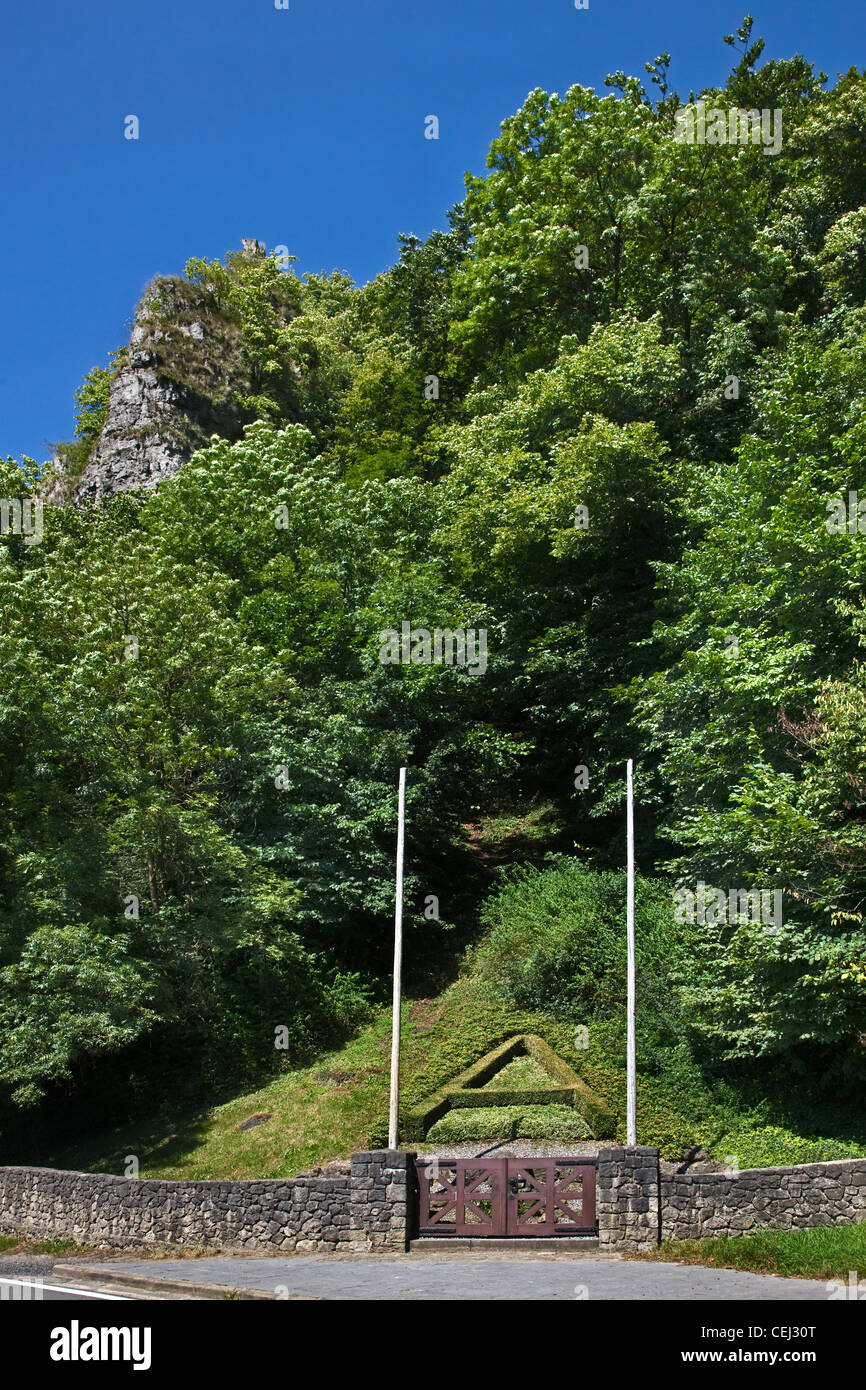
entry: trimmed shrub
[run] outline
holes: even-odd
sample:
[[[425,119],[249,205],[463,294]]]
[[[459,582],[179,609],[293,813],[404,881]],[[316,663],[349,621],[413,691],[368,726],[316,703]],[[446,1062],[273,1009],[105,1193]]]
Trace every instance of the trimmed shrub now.
[[[530,1139],[557,1142],[579,1141],[591,1137],[589,1128],[582,1116],[569,1107],[560,1105],[534,1105],[521,1107],[507,1106],[452,1110],[438,1120],[428,1133],[427,1142],[439,1144],[520,1139]]]

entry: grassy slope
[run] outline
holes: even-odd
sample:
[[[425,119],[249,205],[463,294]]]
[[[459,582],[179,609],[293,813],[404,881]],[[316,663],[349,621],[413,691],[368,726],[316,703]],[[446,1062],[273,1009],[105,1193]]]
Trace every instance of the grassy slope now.
[[[390,1055],[390,1014],[385,1010],[344,1047],[322,1057],[314,1066],[281,1075],[261,1088],[201,1115],[185,1117],[170,1128],[164,1121],[96,1136],[91,1141],[33,1157],[33,1161],[60,1168],[123,1173],[127,1154],[138,1157],[141,1177],[203,1178],[284,1176],[386,1141]],[[576,1051],[571,1028],[544,1015],[522,1013],[482,997],[474,980],[464,977],[437,998],[410,1002],[405,1005],[401,1104],[408,1109],[512,1033],[537,1032],[585,1078],[618,1117],[618,1142],[624,1142],[624,1075],[591,1031],[589,1050]],[[866,1131],[837,1133],[828,1137],[803,1136],[746,1116],[719,1116],[706,1098],[690,1094],[686,1102],[657,1078],[638,1078],[638,1123],[641,1143],[659,1145],[665,1158],[679,1158],[684,1147],[702,1143],[721,1159],[735,1154],[741,1167],[845,1157],[865,1153]],[[243,1132],[236,1127],[258,1112],[271,1112],[271,1120]]]
[[[384,1010],[343,1048],[323,1056],[314,1066],[281,1075],[256,1091],[179,1124],[169,1133],[163,1123],[150,1129],[126,1128],[42,1156],[40,1161],[54,1167],[122,1173],[127,1154],[139,1157],[140,1177],[232,1177],[283,1176],[386,1140],[390,1062],[390,1010]],[[409,1107],[512,1033],[549,1027],[549,1020],[478,1000],[471,986],[461,981],[437,999],[407,1002],[403,1012],[402,1103]],[[259,1112],[271,1112],[272,1119],[245,1132],[236,1126]]]

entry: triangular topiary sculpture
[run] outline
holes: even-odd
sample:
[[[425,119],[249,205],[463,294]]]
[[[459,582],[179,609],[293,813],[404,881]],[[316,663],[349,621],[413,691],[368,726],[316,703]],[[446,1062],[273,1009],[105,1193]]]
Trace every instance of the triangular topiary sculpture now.
[[[615,1118],[602,1101],[540,1036],[521,1033],[508,1039],[411,1110],[405,1118],[402,1128],[404,1142],[421,1142],[433,1124],[451,1108],[506,1106],[570,1105],[585,1119],[593,1137],[609,1138],[615,1135]],[[531,1064],[520,1067],[519,1062],[525,1058]]]

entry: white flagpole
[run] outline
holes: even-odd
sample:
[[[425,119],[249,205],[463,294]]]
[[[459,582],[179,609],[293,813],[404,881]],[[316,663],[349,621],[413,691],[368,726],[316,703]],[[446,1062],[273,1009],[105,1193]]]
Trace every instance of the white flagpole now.
[[[389,1129],[389,1150],[397,1149],[398,1138],[399,1076],[401,1032],[401,978],[402,956],[402,916],[404,835],[406,768],[400,768],[399,789],[395,929],[393,985],[392,1040]]]
[[[635,1033],[635,944],[634,921],[634,834],[633,811],[633,761],[628,759],[627,766],[627,995],[627,1112],[626,1141],[628,1146],[636,1146],[636,1056]]]

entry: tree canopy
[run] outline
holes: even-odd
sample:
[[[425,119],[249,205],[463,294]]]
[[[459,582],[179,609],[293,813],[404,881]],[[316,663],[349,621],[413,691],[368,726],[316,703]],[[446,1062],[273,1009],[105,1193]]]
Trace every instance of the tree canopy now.
[[[742,918],[685,923],[668,989],[681,1027],[724,1060],[812,1056],[832,1074],[862,1075],[866,1026],[866,609],[866,477],[866,73],[852,68],[832,85],[802,57],[766,61],[749,19],[728,41],[738,56],[725,87],[688,96],[710,108],[782,111],[782,147],[679,141],[669,53],[646,65],[651,82],[613,73],[605,91],[534,92],[508,120],[443,232],[400,238],[398,263],[361,289],[342,274],[300,277],[272,257],[189,261],[187,277],[234,324],[250,376],[242,438],[210,440],[172,480],[89,509],[47,508],[39,545],[10,524],[0,539],[0,1080],[7,1114],[115,1085],[148,1099],[168,1068],[193,1095],[294,1062],[362,1020],[389,970],[396,770],[409,765],[407,909],[412,972],[429,984],[473,935],[488,878],[477,827],[489,816],[542,809],[548,849],[608,871],[620,866],[623,761],[637,757],[640,861],[653,905],[678,886],[781,890],[786,911],[778,931]],[[381,661],[383,632],[485,632],[486,670],[428,659]],[[117,356],[78,390],[78,442],[89,450],[104,421]],[[34,464],[5,461],[0,486],[7,499],[27,499],[39,485]],[[545,955],[530,991],[535,1003],[557,974]]]

